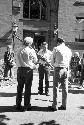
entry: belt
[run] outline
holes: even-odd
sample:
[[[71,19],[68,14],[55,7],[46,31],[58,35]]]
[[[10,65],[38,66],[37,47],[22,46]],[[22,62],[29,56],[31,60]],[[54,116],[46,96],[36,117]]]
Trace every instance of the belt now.
[[[68,67],[54,67],[57,69],[62,69],[66,68],[68,71]]]
[[[18,67],[18,69],[25,69],[30,70],[32,68],[28,67]]]

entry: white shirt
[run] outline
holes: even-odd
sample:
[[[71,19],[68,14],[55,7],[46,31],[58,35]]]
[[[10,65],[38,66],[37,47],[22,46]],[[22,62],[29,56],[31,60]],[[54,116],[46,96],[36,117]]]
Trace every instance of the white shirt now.
[[[66,47],[64,43],[63,43],[59,45],[58,46],[53,48],[53,50],[51,60],[51,64],[55,67],[69,67],[69,65],[71,58],[72,54],[71,49],[70,50],[67,46]]]
[[[18,68],[19,67],[31,67],[29,68],[34,69],[35,65],[35,64],[37,61],[37,56],[34,49],[30,47],[27,46],[27,47],[24,48],[24,47],[20,49],[19,50],[17,54],[16,63]]]
[[[51,56],[52,52],[49,50],[47,49],[45,52],[42,48],[38,53],[38,55],[40,55],[47,60],[47,62],[51,62]],[[45,65],[46,62],[42,60],[40,59],[39,58],[39,63],[43,65]]]

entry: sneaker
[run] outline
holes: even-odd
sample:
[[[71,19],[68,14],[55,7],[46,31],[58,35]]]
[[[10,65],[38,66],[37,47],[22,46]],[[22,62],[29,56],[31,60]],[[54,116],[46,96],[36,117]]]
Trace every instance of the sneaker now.
[[[58,109],[59,110],[66,110],[66,107],[65,107],[61,105]]]

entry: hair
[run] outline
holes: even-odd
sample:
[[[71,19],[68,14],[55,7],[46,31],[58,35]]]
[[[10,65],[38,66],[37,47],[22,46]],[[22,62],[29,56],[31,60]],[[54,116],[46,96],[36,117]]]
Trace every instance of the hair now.
[[[73,54],[79,57],[79,52],[76,52]]]
[[[57,38],[57,43],[61,43],[59,44],[64,43],[64,40],[60,38]]]
[[[24,39],[24,43],[22,44],[27,45],[34,43],[33,42],[33,38],[31,37],[27,37]]]
[[[10,47],[12,50],[12,45],[7,45],[7,51]]]
[[[48,45],[48,43],[47,42],[43,42],[42,45]]]

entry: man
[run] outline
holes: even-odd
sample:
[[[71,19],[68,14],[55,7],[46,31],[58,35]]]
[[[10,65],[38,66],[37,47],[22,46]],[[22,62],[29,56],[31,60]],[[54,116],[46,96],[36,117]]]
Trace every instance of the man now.
[[[33,77],[33,69],[35,69],[35,64],[37,61],[37,56],[35,52],[35,51],[31,46],[33,42],[33,39],[30,37],[26,37],[24,40],[24,47],[20,49],[17,55],[17,59],[16,60],[18,68],[17,73],[17,82],[18,80],[17,90],[16,105],[16,109],[18,110],[22,110],[21,102],[22,100],[22,95],[24,84],[25,84],[24,100],[24,109],[27,110],[31,109],[30,99],[31,95],[31,89]]]
[[[13,68],[15,63],[14,62],[14,53],[12,49],[12,45],[8,45],[7,48],[7,50],[4,55],[4,62],[5,66],[4,71],[4,78],[8,77],[13,78],[14,76],[14,68]]]
[[[57,47],[54,47],[53,49],[51,63],[54,67],[54,71],[53,82],[53,103],[51,109],[54,110],[54,111],[59,109],[60,110],[66,110],[67,101],[68,87],[68,75],[69,65],[72,54],[71,50],[66,46],[63,39],[59,38],[57,40]],[[62,103],[61,107],[58,108],[58,103],[59,87],[60,83],[61,83],[62,89]]]
[[[39,68],[38,67],[39,75],[39,87],[38,88],[39,92],[38,92],[41,96],[43,93],[43,84],[44,74],[45,76],[45,94],[48,95],[48,90],[49,92],[48,88],[49,90],[49,83],[50,69],[50,64],[49,66],[52,52],[49,50],[48,49],[48,44],[45,42],[43,42],[41,47],[43,48],[39,50],[41,51],[38,52],[38,56]]]

